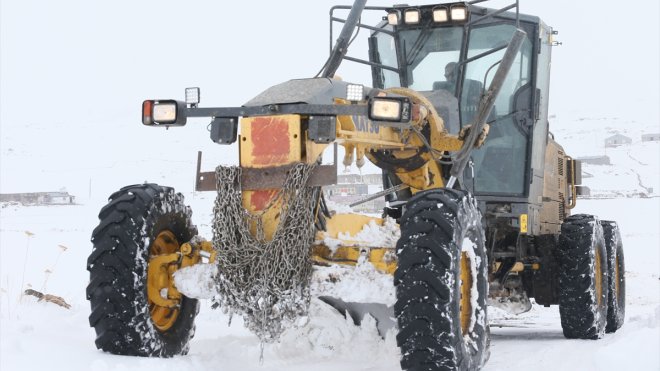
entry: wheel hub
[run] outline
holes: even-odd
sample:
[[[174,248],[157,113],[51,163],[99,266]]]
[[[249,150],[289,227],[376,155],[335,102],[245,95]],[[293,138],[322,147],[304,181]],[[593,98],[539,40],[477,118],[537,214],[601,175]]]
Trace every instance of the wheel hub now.
[[[182,296],[174,286],[173,274],[178,268],[177,264],[172,264],[178,260],[178,256],[181,246],[176,237],[170,230],[164,230],[158,234],[149,249],[150,256],[148,268],[147,286],[150,315],[155,327],[162,332],[169,330],[174,324],[178,317]]]

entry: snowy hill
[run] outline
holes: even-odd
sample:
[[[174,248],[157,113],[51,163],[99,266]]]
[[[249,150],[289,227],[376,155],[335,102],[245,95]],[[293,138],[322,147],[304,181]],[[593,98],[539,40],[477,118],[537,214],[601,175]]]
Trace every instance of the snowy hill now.
[[[591,189],[592,197],[647,197],[660,195],[660,142],[642,142],[642,135],[647,134],[660,133],[660,124],[647,119],[635,120],[616,118],[590,118],[586,117],[566,118],[559,116],[551,120],[551,132],[555,135],[555,139],[563,146],[567,154],[575,158],[601,156],[609,158],[610,165],[597,165],[583,162],[583,184]],[[631,143],[613,147],[606,147],[606,139],[618,134],[630,138]]]

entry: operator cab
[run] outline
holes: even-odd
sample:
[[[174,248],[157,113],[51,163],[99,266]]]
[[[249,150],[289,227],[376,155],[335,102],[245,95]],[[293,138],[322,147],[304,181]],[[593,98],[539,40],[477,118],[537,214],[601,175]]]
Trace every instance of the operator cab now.
[[[483,147],[472,153],[472,168],[466,168],[465,183],[475,194],[527,198],[537,168],[542,173],[547,133],[547,103],[551,40],[552,30],[541,22],[539,18],[506,11],[516,4],[500,10],[484,8],[461,2],[457,3],[413,7],[405,5],[385,9],[387,15],[377,27],[372,28],[369,55],[374,86],[379,88],[406,87],[419,91],[429,99],[443,118],[448,131],[455,134],[462,128],[473,123],[482,97],[489,86],[514,32],[518,27],[528,34],[498,97],[488,122],[490,126],[490,134]],[[532,146],[541,146],[540,150],[532,151]]]

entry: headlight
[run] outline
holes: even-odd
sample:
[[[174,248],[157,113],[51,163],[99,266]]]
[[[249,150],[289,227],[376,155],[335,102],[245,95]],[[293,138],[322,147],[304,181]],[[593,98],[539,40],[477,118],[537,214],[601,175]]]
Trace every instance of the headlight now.
[[[369,118],[373,121],[406,122],[410,121],[411,104],[408,98],[402,97],[373,97],[369,103]]]
[[[433,9],[433,16],[434,22],[439,23],[443,23],[448,21],[449,19],[449,13],[447,8],[445,7],[438,7]]]
[[[177,115],[177,110],[176,103],[162,103],[154,105],[153,110],[153,120],[157,123],[163,124],[176,121]]]
[[[420,20],[420,11],[417,9],[408,9],[404,11],[404,22],[407,24],[419,24]]]

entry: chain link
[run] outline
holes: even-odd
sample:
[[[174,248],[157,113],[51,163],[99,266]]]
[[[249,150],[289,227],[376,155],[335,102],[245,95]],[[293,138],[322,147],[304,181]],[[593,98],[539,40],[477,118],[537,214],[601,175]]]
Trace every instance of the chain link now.
[[[213,246],[216,251],[219,270],[217,281],[219,296],[215,302],[235,313],[242,314],[247,328],[258,336],[263,343],[277,340],[283,331],[287,321],[293,321],[299,316],[307,314],[310,300],[309,286],[312,269],[310,253],[315,234],[314,215],[318,194],[313,187],[305,186],[316,164],[297,163],[289,172],[282,187],[263,211],[251,215],[242,205],[241,168],[217,166],[216,173],[218,195],[215,201],[213,227]],[[265,240],[262,216],[275,205],[280,206],[279,223],[271,241]],[[249,232],[251,224],[255,226],[255,235]]]

